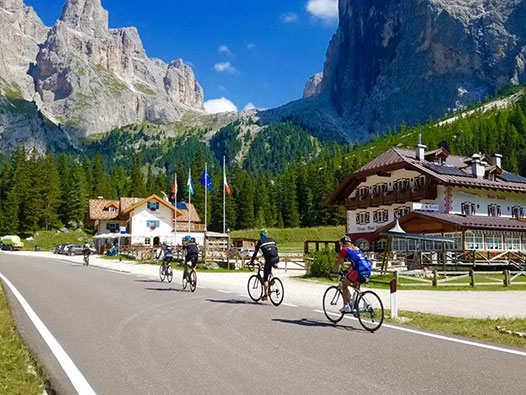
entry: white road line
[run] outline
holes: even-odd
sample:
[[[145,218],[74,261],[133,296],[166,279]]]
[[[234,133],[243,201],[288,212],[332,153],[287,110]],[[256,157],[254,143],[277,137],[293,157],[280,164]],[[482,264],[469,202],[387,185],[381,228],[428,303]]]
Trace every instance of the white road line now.
[[[3,281],[10,289],[50,349],[68,377],[79,395],[95,395],[95,392],[62,347],[43,323],[25,299],[10,281],[0,272],[0,277]]]
[[[217,290],[218,292],[226,294],[230,294],[231,292],[226,291],[222,290]]]
[[[283,302],[282,305],[288,306],[291,307],[299,307],[296,305],[292,304]]]
[[[385,323],[381,326],[387,328],[401,331],[419,335],[438,339],[467,345],[491,350],[496,351],[508,353],[521,356],[526,356],[526,352],[495,346],[475,342],[436,334],[429,333],[413,329],[386,324]],[[357,318],[345,316],[345,318],[353,320],[357,320]],[[324,311],[318,310],[313,311],[324,314]]]

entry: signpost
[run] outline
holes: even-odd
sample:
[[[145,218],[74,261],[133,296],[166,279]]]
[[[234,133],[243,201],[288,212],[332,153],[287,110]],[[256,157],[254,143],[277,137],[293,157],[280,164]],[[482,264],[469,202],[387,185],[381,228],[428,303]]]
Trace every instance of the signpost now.
[[[397,319],[398,317],[397,295],[397,283],[396,279],[393,279],[390,284],[390,302],[391,318],[393,319]]]

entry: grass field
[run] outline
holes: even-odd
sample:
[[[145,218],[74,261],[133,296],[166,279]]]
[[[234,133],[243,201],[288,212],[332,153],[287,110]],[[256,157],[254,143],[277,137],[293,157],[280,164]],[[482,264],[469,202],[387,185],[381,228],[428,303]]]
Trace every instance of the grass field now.
[[[294,252],[303,253],[303,242],[306,240],[329,240],[338,241],[345,233],[345,225],[339,226],[331,226],[304,228],[268,228],[269,236],[277,242],[279,251],[282,252]],[[230,236],[233,238],[240,237],[259,239],[259,229],[253,229],[249,230],[240,230],[231,232]]]
[[[83,232],[71,231],[68,233],[59,232],[56,230],[52,230],[50,231],[39,231],[37,236],[34,241],[23,240],[24,244],[24,250],[33,251],[35,248],[35,246],[39,246],[42,251],[48,251],[52,248],[58,244],[66,243],[69,244],[83,244],[86,239],[93,241],[92,237]],[[78,239],[82,239],[82,241],[78,241]]]
[[[22,341],[15,328],[10,312],[6,296],[1,285],[0,288],[0,394],[22,394],[26,395],[37,394],[42,394],[45,388],[44,379],[39,375],[37,365],[32,359],[27,348]]]
[[[506,329],[518,332],[526,332],[526,319],[468,319],[404,311],[399,311],[399,316],[408,320],[404,320],[404,325],[417,328],[481,340],[495,343],[499,343],[517,347],[526,348],[526,338],[501,333],[495,328],[500,325]],[[386,317],[390,317],[390,311],[386,310]],[[396,322],[400,322],[395,320],[387,319],[387,321]]]

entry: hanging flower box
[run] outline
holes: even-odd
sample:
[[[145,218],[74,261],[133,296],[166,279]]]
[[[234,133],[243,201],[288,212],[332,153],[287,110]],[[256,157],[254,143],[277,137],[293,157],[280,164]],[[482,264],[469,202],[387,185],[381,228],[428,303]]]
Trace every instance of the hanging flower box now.
[[[150,230],[154,231],[157,227],[155,225],[151,225],[153,226],[150,226]]]

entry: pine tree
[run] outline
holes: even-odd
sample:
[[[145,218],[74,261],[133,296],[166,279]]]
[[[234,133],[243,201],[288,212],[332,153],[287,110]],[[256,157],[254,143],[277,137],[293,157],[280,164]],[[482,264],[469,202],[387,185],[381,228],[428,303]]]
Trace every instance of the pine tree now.
[[[105,198],[110,198],[111,196],[110,189],[107,180],[102,160],[102,156],[98,153],[95,158],[93,163],[92,170],[91,184],[89,179],[86,179],[86,185],[89,191],[90,185],[92,185],[90,197],[97,198],[101,196]]]
[[[146,197],[147,194],[142,171],[142,166],[140,156],[137,152],[134,162],[132,170],[130,185],[130,195],[133,197]]]
[[[44,198],[41,216],[39,219],[39,226],[45,229],[49,229],[52,227],[57,227],[61,226],[58,216],[58,210],[60,203],[61,190],[60,187],[59,176],[55,166],[55,159],[53,153],[49,153],[46,157],[42,164],[40,175],[40,178],[43,182],[39,192],[41,193]]]

